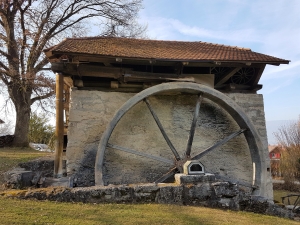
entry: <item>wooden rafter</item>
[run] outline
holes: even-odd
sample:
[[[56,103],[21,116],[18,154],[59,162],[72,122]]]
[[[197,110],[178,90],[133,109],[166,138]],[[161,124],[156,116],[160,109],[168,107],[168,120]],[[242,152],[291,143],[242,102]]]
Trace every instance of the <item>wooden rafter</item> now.
[[[228,73],[221,78],[215,85],[215,87],[217,87],[223,84],[229,79],[237,72],[243,67],[236,67],[229,71],[229,73]]]
[[[254,82],[253,80],[253,85],[259,84],[258,83],[266,66],[266,64],[262,64],[258,71],[256,76],[255,77]]]

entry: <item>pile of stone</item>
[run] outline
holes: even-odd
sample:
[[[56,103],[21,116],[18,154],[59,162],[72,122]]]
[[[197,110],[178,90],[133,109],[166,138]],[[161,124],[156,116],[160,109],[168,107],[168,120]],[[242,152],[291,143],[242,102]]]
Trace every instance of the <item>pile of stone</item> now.
[[[17,167],[10,171],[8,171],[4,174],[5,182],[4,186],[9,189],[21,189],[29,187],[41,187],[45,181],[47,177],[51,177],[53,176],[54,166],[54,161],[51,159],[36,159],[38,160],[31,161],[24,163],[19,163]]]

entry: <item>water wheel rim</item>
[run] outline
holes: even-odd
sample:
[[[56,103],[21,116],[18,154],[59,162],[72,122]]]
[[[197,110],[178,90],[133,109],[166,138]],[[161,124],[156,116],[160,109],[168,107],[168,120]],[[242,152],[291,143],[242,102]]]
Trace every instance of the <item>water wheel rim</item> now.
[[[204,96],[217,104],[230,114],[240,127],[246,128],[245,137],[248,144],[252,161],[254,166],[253,177],[253,185],[258,187],[253,193],[253,194],[267,197],[268,187],[272,182],[268,175],[268,170],[267,159],[261,139],[252,122],[241,107],[240,107],[230,98],[224,94],[214,89],[204,85],[194,83],[180,82],[172,82],[170,83],[165,83],[154,86],[144,90],[138,93],[127,101],[121,107],[116,113],[104,132],[99,143],[95,164],[95,185],[103,185],[103,176],[102,172],[103,167],[104,157],[109,139],[113,131],[117,124],[126,112],[134,106],[148,97],[152,95],[156,95],[167,91],[182,92],[194,92],[203,93]]]

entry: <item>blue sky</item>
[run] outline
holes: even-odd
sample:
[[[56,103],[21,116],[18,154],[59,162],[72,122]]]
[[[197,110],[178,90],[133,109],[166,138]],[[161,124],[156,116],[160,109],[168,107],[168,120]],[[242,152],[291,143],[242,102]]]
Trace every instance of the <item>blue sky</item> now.
[[[279,120],[295,120],[299,118],[300,112],[300,11],[300,0],[236,0],[188,0],[184,1],[180,0],[144,0],[144,8],[140,14],[140,22],[148,24],[148,35],[150,39],[167,40],[202,41],[222,44],[249,48],[253,51],[270,55],[280,58],[291,60],[290,65],[272,66],[267,66],[259,83],[263,84],[263,88],[259,93],[264,95],[266,121]]]

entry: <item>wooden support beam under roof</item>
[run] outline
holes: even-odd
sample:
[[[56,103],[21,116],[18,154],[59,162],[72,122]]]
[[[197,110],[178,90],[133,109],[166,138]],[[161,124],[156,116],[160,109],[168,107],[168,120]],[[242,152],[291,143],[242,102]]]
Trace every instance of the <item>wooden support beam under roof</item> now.
[[[232,69],[228,72],[230,73],[228,73],[221,78],[215,85],[215,87],[217,87],[223,84],[229,79],[237,72],[243,67],[237,67]]]
[[[261,89],[262,89],[263,85],[259,84],[255,85],[249,85],[235,84],[231,83],[229,84],[224,84],[220,86],[217,88],[216,89],[220,90],[224,90],[228,92],[251,92],[253,93]]]
[[[56,117],[55,138],[55,148],[54,169],[54,177],[59,178],[63,176],[62,154],[63,152],[64,131],[64,127],[63,110],[64,110],[63,106],[64,102],[63,95],[63,90],[64,86],[63,75],[57,73],[56,76]]]
[[[259,67],[261,68],[259,68],[254,80],[253,81],[252,85],[253,83],[253,85],[258,84],[259,81],[261,77],[266,66],[265,64],[264,64]]]
[[[93,65],[84,64],[56,63],[52,63],[52,70],[55,72],[60,72],[66,75],[82,76],[101,77],[114,78],[116,79],[122,76],[122,73],[133,70],[130,68],[125,68],[109,67]]]

